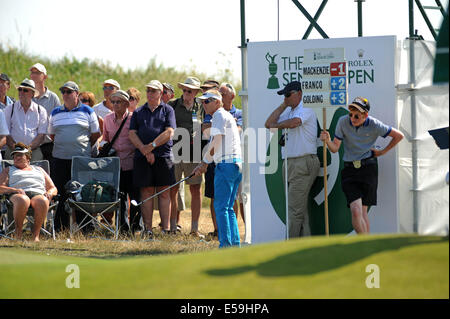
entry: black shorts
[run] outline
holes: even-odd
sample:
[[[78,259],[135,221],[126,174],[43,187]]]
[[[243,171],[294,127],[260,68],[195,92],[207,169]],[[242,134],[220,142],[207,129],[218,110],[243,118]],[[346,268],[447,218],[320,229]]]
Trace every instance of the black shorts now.
[[[358,169],[351,167],[344,167],[341,176],[341,182],[342,188],[347,200],[347,206],[349,207],[352,202],[360,198],[362,199],[362,205],[367,206],[373,206],[377,204],[378,167],[378,164],[374,163],[359,167]]]
[[[216,166],[214,162],[210,164],[209,164],[207,168],[207,170],[205,174],[205,197],[212,199],[214,199],[214,186],[215,166]]]
[[[150,165],[147,161],[145,157],[141,157],[143,158],[134,159],[133,180],[134,186],[138,188],[146,187],[168,186],[176,183],[174,169],[174,165],[170,158],[160,157],[155,157],[155,161],[153,165]]]
[[[43,195],[43,194],[37,192],[29,191],[25,191],[25,195],[29,197],[29,199],[32,199],[34,196]],[[7,198],[9,199],[14,195],[18,193],[10,193],[12,194],[8,194]]]

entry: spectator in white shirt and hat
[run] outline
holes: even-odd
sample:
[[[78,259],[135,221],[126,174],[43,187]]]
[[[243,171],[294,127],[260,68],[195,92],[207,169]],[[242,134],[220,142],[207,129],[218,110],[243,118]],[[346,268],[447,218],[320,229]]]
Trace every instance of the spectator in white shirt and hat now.
[[[48,116],[45,108],[33,101],[32,98],[38,96],[39,92],[35,87],[34,81],[29,79],[24,79],[17,88],[18,90],[19,100],[13,104],[6,107],[5,112],[5,118],[10,135],[7,138],[7,144],[9,148],[6,153],[6,159],[12,159],[10,152],[14,149],[14,145],[18,142],[22,142],[27,145],[29,145],[32,151],[32,161],[38,160],[42,160],[43,156],[40,147],[47,132],[48,122]]]

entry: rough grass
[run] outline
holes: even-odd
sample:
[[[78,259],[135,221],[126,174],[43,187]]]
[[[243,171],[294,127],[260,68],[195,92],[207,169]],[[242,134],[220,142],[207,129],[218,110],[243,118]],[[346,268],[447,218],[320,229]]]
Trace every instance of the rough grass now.
[[[19,248],[54,256],[59,255],[86,257],[110,258],[143,255],[154,255],[198,252],[217,249],[219,244],[217,239],[207,235],[214,230],[210,212],[204,209],[201,213],[199,223],[199,231],[206,236],[205,239],[199,239],[190,235],[191,225],[191,213],[189,210],[181,212],[180,219],[180,225],[183,227],[181,233],[174,235],[166,235],[161,233],[159,226],[160,220],[158,211],[154,211],[153,222],[153,228],[154,236],[153,241],[138,235],[134,237],[130,236],[120,236],[116,241],[111,234],[104,231],[99,231],[85,236],[79,232],[74,234],[72,238],[68,232],[57,233],[56,240],[41,234],[39,243],[32,242],[32,237],[30,232],[24,232],[23,241],[0,239],[0,248]],[[245,233],[245,225],[239,216],[238,221],[242,241]]]

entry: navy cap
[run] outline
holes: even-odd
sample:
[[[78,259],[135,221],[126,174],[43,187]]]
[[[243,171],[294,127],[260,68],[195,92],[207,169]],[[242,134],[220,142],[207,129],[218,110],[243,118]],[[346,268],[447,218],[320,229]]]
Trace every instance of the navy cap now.
[[[358,109],[361,113],[368,112],[370,109],[370,105],[369,101],[365,98],[361,97],[356,97],[349,106],[349,107],[352,106]]]
[[[301,82],[297,81],[293,81],[289,83],[283,89],[277,92],[278,95],[283,95],[292,91],[302,91],[302,87]]]
[[[10,82],[10,79],[7,74],[3,73],[0,74],[0,79],[5,81]]]

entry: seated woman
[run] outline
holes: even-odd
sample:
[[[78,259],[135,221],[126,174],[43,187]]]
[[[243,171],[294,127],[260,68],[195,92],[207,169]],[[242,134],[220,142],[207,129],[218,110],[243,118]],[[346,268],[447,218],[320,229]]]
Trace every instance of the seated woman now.
[[[14,161],[14,166],[6,167],[0,174],[0,194],[10,194],[9,199],[13,205],[13,212],[15,224],[15,235],[16,239],[22,239],[22,233],[23,223],[30,205],[34,210],[34,216],[33,237],[34,241],[39,241],[39,237],[40,229],[43,223],[49,207],[49,203],[53,196],[57,195],[57,189],[50,177],[42,168],[30,164],[31,156],[32,152],[29,146],[19,142],[14,145],[14,150],[10,153]]]

